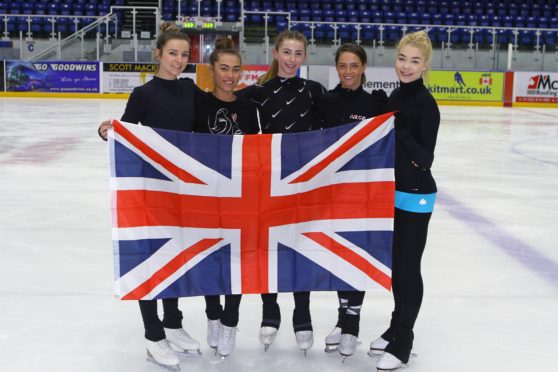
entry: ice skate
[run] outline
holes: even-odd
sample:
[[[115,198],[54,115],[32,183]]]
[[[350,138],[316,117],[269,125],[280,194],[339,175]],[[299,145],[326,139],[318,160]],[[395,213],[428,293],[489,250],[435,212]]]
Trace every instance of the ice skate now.
[[[170,345],[173,350],[179,352],[183,353],[188,355],[195,356],[201,355],[199,342],[191,337],[183,328],[173,329],[168,328],[164,328],[166,338]]]
[[[172,371],[180,371],[179,359],[169,345],[169,342],[165,339],[156,342],[147,340],[146,350],[147,354],[147,360],[157,365]]]
[[[208,319],[207,328],[207,342],[209,346],[217,352],[217,350],[219,339],[219,334],[221,329],[221,325],[220,320],[212,320]]]
[[[340,327],[334,327],[333,329],[325,339],[325,352],[329,353],[333,352],[337,350],[340,342],[341,340],[341,331],[342,331]]]
[[[340,342],[338,348],[339,352],[343,357],[343,362],[344,364],[346,358],[353,355],[356,349],[358,338],[358,337],[351,334],[343,334],[342,333]]]
[[[260,329],[260,341],[264,346],[265,351],[267,351],[270,345],[274,342],[278,332],[278,329],[274,327],[264,326],[263,325]]]
[[[305,331],[299,331],[295,332],[296,341],[299,348],[304,351],[305,358],[307,355],[307,350],[310,349],[313,344],[314,340],[313,335],[313,331],[309,330]]]
[[[388,352],[384,352],[379,359],[377,365],[377,371],[394,371],[408,366],[398,359],[398,358]]]
[[[375,340],[372,341],[370,345],[370,349],[368,352],[369,355],[375,357],[373,356],[378,356],[383,354],[385,349],[389,343],[389,342],[384,339],[380,337]]]
[[[236,327],[229,327],[221,324],[221,331],[219,335],[217,351],[221,357],[221,361],[223,364],[225,357],[231,354],[235,347],[236,338],[236,334],[237,330]]]

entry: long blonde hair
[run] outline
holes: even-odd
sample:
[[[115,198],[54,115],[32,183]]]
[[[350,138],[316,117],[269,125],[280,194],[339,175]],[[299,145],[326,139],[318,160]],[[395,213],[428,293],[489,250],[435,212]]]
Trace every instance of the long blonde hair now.
[[[306,53],[308,42],[305,36],[301,33],[297,31],[289,30],[285,30],[279,34],[276,38],[274,50],[278,51],[283,41],[288,40],[294,40],[302,42],[304,45],[305,53]],[[258,79],[257,84],[262,85],[277,76],[278,72],[278,61],[274,58],[270,67],[268,71]]]
[[[432,58],[432,45],[430,40],[426,31],[418,31],[416,32],[407,34],[401,39],[397,45],[397,55],[399,55],[401,48],[408,45],[416,48],[421,51],[425,60],[425,64],[427,65],[427,69],[423,73],[422,77],[425,85],[428,85],[430,67]]]

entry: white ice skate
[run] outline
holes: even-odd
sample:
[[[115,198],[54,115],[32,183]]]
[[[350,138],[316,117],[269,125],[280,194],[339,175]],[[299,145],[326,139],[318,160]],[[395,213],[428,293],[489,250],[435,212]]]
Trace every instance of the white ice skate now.
[[[313,335],[313,331],[297,331],[299,332],[295,332],[295,337],[299,348],[304,351],[305,357],[307,356],[307,350],[310,349],[313,344],[314,340]]]
[[[358,337],[350,334],[343,334],[342,333],[340,342],[338,348],[339,352],[343,357],[343,364],[345,361],[346,357],[351,356],[353,355],[356,349],[358,341]]]
[[[170,370],[175,371],[179,371],[180,369],[179,358],[174,352],[169,345],[169,342],[165,339],[156,342],[148,340],[147,341],[146,349],[147,353],[147,360],[155,364]]]
[[[263,325],[260,329],[260,336],[259,334],[260,341],[264,346],[265,351],[267,351],[270,345],[274,342],[278,332],[278,329],[274,327],[264,326]]]
[[[164,328],[166,338],[169,343],[171,347],[174,351],[186,354],[186,355],[195,356],[201,355],[200,348],[200,343],[196,340],[191,337],[183,328],[173,329],[168,328]]]
[[[223,364],[225,357],[231,354],[235,347],[236,338],[236,334],[237,330],[236,327],[229,327],[221,324],[221,331],[219,335],[217,351],[221,357],[221,361]]]
[[[216,354],[219,340],[219,334],[221,329],[221,325],[220,320],[212,320],[208,319],[207,328],[207,342],[210,347],[215,350]]]
[[[329,353],[334,351],[338,349],[339,344],[341,340],[341,331],[342,331],[340,327],[334,327],[333,329],[325,339],[325,352]]]
[[[385,349],[389,343],[389,342],[384,339],[380,337],[371,342],[370,346],[370,350],[368,352],[369,355],[375,357],[373,356],[378,356],[383,354]]]
[[[377,371],[394,371],[399,369],[403,367],[407,367],[407,364],[402,363],[402,361],[398,359],[398,358],[388,352],[384,352],[379,359],[377,365]]]

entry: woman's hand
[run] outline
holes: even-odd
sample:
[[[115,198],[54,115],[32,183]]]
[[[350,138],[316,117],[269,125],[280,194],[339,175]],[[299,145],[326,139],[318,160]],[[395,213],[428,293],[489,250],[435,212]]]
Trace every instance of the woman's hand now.
[[[98,129],[98,133],[101,138],[105,141],[107,141],[108,131],[109,129],[113,127],[113,126],[110,120],[106,120],[108,121],[103,121],[100,125]]]

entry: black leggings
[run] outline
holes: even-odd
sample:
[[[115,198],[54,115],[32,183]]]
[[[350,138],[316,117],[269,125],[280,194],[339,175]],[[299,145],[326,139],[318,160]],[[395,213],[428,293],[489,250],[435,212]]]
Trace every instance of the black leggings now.
[[[164,328],[168,328],[175,329],[182,328],[182,314],[178,307],[178,298],[162,299],[164,314],[163,321],[160,320],[157,313],[157,300],[141,300],[139,301],[140,310],[145,330],[145,339],[156,342],[165,339],[165,335]]]
[[[389,329],[381,337],[390,342],[385,351],[394,355],[403,362],[407,364],[412,347],[414,337],[413,330],[421,305],[423,296],[423,283],[421,273],[421,260],[426,243],[429,221],[432,213],[415,213],[405,211],[395,208],[394,230],[392,276],[393,292],[395,305]]]
[[[351,334],[358,337],[360,320],[360,312],[363,302],[365,292],[361,291],[339,291],[337,292],[340,304],[338,311],[338,320],[336,326],[342,329],[342,334]]]
[[[220,303],[220,295],[212,295],[210,296],[205,296],[206,308],[206,314],[209,320],[220,320],[222,324],[228,327],[236,327],[239,320],[239,308],[242,295],[225,295],[225,307],[223,308]]]
[[[310,302],[310,292],[307,291],[303,292],[293,292],[293,295],[295,304],[295,308],[293,312],[293,326],[295,332],[301,331],[312,330],[312,326],[309,306]],[[277,293],[271,293],[269,294],[262,294],[261,296],[263,304],[263,316],[261,325],[262,327],[266,326],[270,327],[279,328],[281,321],[280,309],[277,300]]]

